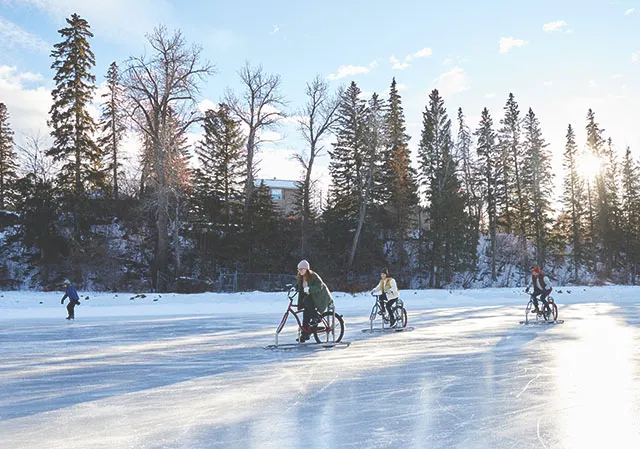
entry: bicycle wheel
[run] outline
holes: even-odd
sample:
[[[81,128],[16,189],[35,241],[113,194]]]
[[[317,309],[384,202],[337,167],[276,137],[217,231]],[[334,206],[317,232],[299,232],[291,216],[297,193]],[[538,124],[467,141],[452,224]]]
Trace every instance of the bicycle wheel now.
[[[529,321],[529,315],[533,307],[533,301],[531,300],[528,301],[525,311],[525,323],[528,323]]]
[[[558,319],[558,310],[557,306],[554,301],[553,298],[548,298],[549,316],[549,318],[553,320],[554,321]]]
[[[336,343],[340,342],[344,334],[344,322],[341,316],[332,312],[326,312],[322,315],[322,319],[318,324],[313,334],[314,338],[317,343]]]
[[[396,325],[395,324],[396,329],[397,327],[406,328],[408,316],[406,310],[405,308],[401,306],[397,306],[392,310]],[[400,326],[397,325],[400,324]]]
[[[373,307],[370,316],[370,321],[375,321],[376,317],[378,314],[379,310],[379,306],[377,300]]]

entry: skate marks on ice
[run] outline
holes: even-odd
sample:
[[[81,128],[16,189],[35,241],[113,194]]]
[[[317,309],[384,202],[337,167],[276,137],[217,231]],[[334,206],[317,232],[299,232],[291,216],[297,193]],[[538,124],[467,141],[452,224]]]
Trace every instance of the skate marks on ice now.
[[[383,448],[387,447],[482,448],[594,447],[590,442],[617,441],[612,447],[640,447],[626,444],[622,437],[637,444],[630,432],[638,421],[638,393],[633,373],[638,364],[637,331],[601,308],[600,315],[609,320],[593,320],[592,311],[576,307],[566,313],[567,325],[523,328],[513,322],[521,307],[466,308],[417,311],[411,317],[415,332],[365,336],[359,330],[368,320],[346,319],[351,348],[344,351],[317,351],[269,352],[261,348],[272,340],[273,319],[240,326],[241,331],[221,329],[230,337],[225,344],[241,346],[212,353],[210,358],[199,360],[218,372],[204,373],[194,364],[190,378],[134,390],[96,400],[91,399],[45,413],[29,413],[13,419],[0,418],[0,447],[69,448],[79,447],[200,448],[304,448],[312,441],[318,448]],[[105,358],[101,376],[95,371],[89,379],[78,378],[77,388],[111,380],[111,370],[129,364],[129,368],[114,375],[143,378],[151,373],[148,366],[137,365],[134,350],[119,359]],[[180,351],[172,351],[171,365],[189,361],[188,344]],[[198,338],[199,332],[183,322],[181,337]],[[71,435],[66,431],[69,420],[82,423],[82,431]],[[136,344],[156,344],[155,337],[148,335]],[[66,377],[80,373],[67,361]],[[41,386],[41,393],[54,392],[60,385]],[[162,360],[162,350],[150,352],[149,357]],[[17,383],[16,396],[25,393],[26,385]],[[602,424],[610,426],[622,436],[612,435]],[[118,344],[116,327],[112,344]]]

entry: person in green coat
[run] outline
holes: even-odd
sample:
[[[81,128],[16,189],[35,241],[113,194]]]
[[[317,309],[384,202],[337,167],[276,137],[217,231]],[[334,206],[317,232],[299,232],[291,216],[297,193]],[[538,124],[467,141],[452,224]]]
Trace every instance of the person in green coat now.
[[[324,313],[333,301],[330,291],[319,275],[311,270],[309,262],[303,259],[298,265],[297,281],[298,303],[298,307],[304,307],[303,314],[302,332],[298,341],[303,342],[309,339],[312,329],[312,325],[315,325],[319,319],[319,314]]]

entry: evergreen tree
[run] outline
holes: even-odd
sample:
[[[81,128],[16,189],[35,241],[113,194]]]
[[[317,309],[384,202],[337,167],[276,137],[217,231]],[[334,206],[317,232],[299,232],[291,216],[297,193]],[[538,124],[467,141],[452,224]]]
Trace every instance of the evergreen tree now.
[[[357,226],[357,219],[359,208],[359,187],[363,187],[362,178],[365,162],[366,140],[366,121],[367,109],[365,101],[360,98],[361,91],[353,81],[342,95],[342,99],[338,111],[338,118],[336,126],[336,140],[333,144],[333,149],[329,151],[331,159],[329,166],[332,182],[330,189],[324,227],[336,232],[332,239],[338,248],[345,248],[352,244],[353,229]],[[342,251],[343,257],[334,255],[341,267],[346,269],[350,257],[350,253]],[[341,221],[342,226],[334,228],[336,221]]]
[[[113,197],[117,201],[119,198],[118,173],[121,166],[119,155],[120,155],[120,144],[124,135],[126,130],[125,119],[126,115],[124,107],[124,98],[123,89],[121,85],[119,69],[116,62],[112,62],[110,66],[106,77],[107,83],[107,91],[102,96],[105,100],[102,106],[102,113],[100,125],[100,130],[102,135],[98,141],[98,145],[102,150],[109,164],[106,168],[111,174]]]
[[[364,224],[368,217],[367,212],[368,207],[376,201],[373,194],[373,182],[378,174],[379,167],[378,162],[380,161],[383,149],[387,146],[387,138],[384,117],[384,102],[375,92],[368,104],[366,112],[364,134],[364,145],[361,152],[357,153],[356,178],[357,221],[347,268],[352,269],[356,253],[361,237]]]
[[[551,157],[541,131],[540,124],[531,107],[523,121],[524,133],[524,153],[527,160],[526,164],[530,164],[531,170],[531,195],[530,206],[532,229],[534,238],[535,258],[538,266],[544,266],[546,259],[549,240],[549,228],[551,221],[552,186]]]
[[[234,223],[239,223],[239,217],[242,207],[242,193],[244,185],[245,156],[243,150],[245,143],[245,138],[240,127],[240,123],[232,118],[228,107],[223,102],[217,111],[211,110],[206,111],[203,126],[204,133],[202,141],[196,146],[196,154],[199,160],[200,166],[195,175],[196,196],[199,215],[204,217],[208,220],[228,228]]]
[[[380,191],[381,198],[387,199],[384,205],[391,215],[389,225],[393,243],[393,254],[396,261],[393,271],[401,282],[404,278],[404,270],[408,264],[408,256],[406,252],[405,245],[412,222],[411,218],[415,212],[418,202],[415,170],[411,167],[410,152],[408,145],[410,137],[406,133],[406,124],[400,95],[394,78],[391,85],[387,110],[385,114],[385,120],[388,144],[383,154],[384,164],[379,175],[380,183],[383,187]]]
[[[467,222],[464,211],[464,199],[460,193],[461,187],[457,175],[457,165],[453,155],[454,147],[451,132],[451,121],[447,115],[443,100],[435,88],[429,96],[429,103],[423,114],[423,129],[418,151],[422,183],[425,189],[428,204],[427,209],[430,225],[428,236],[428,244],[430,251],[428,268],[429,286],[439,288],[445,283],[450,282],[454,273],[462,261],[462,254],[465,246],[464,231]]]
[[[525,218],[528,200],[524,189],[527,184],[526,173],[523,169],[523,157],[520,139],[520,111],[514,96],[511,92],[504,107],[505,115],[500,122],[502,126],[498,132],[498,138],[500,142],[502,153],[504,183],[503,197],[504,213],[502,219],[507,233],[515,232],[521,236],[526,235],[526,222]]]
[[[16,209],[20,211],[20,220],[19,237],[22,245],[28,248],[38,248],[35,262],[50,264],[59,262],[61,254],[67,250],[65,240],[58,235],[56,223],[59,223],[60,207],[54,192],[52,183],[38,177],[37,173],[30,173],[16,181],[16,189],[18,193],[16,205]]]
[[[501,202],[505,208],[502,218],[507,233],[514,233],[518,236],[520,244],[520,264],[523,280],[525,280],[528,273],[529,260],[526,237],[530,229],[529,210],[529,203],[531,199],[531,191],[532,169],[525,156],[521,138],[521,122],[519,108],[514,96],[511,92],[504,107],[505,115],[501,121],[502,127],[499,131],[499,140],[501,145],[504,177],[504,185]]]
[[[598,222],[600,226],[601,238],[603,245],[603,254],[607,276],[610,276],[613,269],[617,268],[618,264],[617,260],[619,254],[622,250],[622,243],[623,239],[621,231],[620,220],[620,202],[618,194],[620,183],[620,169],[613,143],[610,137],[604,146],[602,154],[603,165],[601,173],[601,182],[602,194],[599,199],[599,216]]]
[[[496,254],[497,246],[496,242],[498,210],[498,194],[501,183],[503,166],[501,162],[500,152],[496,142],[496,135],[493,129],[493,121],[487,108],[484,108],[481,115],[481,120],[478,128],[474,133],[477,137],[477,151],[479,159],[480,169],[483,179],[483,188],[487,213],[489,238],[490,241],[488,255],[490,261],[492,282],[497,281],[497,262]]]
[[[15,186],[14,184],[17,179],[17,156],[13,149],[13,131],[10,126],[9,119],[9,114],[5,104],[0,102],[0,210],[13,208],[15,200]]]
[[[333,150],[329,151],[331,157],[330,168],[332,183],[330,195],[335,207],[342,208],[347,215],[354,219],[356,214],[359,182],[364,164],[365,134],[366,125],[365,121],[367,111],[365,101],[360,98],[361,91],[353,81],[343,94],[341,104],[338,110],[338,118],[336,136],[336,141],[333,145]]]
[[[587,137],[586,152],[590,159],[599,161],[604,144],[604,140],[603,136],[604,130],[600,128],[599,124],[595,122],[595,113],[589,108],[587,116],[587,127],[586,125]],[[598,245],[598,237],[596,227],[596,219],[597,213],[596,206],[598,202],[598,181],[599,173],[595,173],[593,179],[587,179],[587,194],[588,210],[589,232],[589,238],[593,247]]]
[[[201,273],[206,273],[213,279],[219,269],[237,269],[242,261],[247,261],[248,249],[243,247],[242,220],[244,181],[246,157],[244,153],[245,138],[242,132],[240,122],[233,118],[227,105],[223,103],[215,110],[206,110],[203,122],[203,138],[196,146],[195,152],[200,164],[194,175],[194,192],[191,199],[195,221],[194,230],[197,237]]]
[[[477,251],[478,238],[480,230],[480,222],[482,211],[482,181],[477,161],[473,156],[471,151],[472,141],[470,129],[466,124],[462,108],[458,108],[457,120],[458,122],[458,132],[456,144],[456,153],[457,159],[461,164],[459,168],[461,172],[461,182],[466,213],[469,219],[467,228],[465,233],[467,240],[468,251],[471,256],[471,261],[474,266],[477,262]]]
[[[90,73],[95,64],[95,58],[89,43],[89,38],[93,37],[88,22],[74,13],[67,21],[69,26],[58,31],[64,39],[55,45],[51,55],[54,59],[52,67],[56,72],[54,79],[56,86],[52,91],[53,104],[51,108],[49,124],[53,129],[51,133],[54,139],[53,147],[46,153],[58,161],[64,161],[58,182],[61,189],[72,192],[76,200],[88,191],[103,190],[105,186],[105,174],[101,167],[101,154],[92,137],[96,126],[88,110],[95,90],[95,76]]]
[[[595,120],[595,114],[590,108],[587,115],[587,149],[600,161],[600,169],[595,178],[595,189],[591,190],[593,198],[590,202],[593,208],[593,236],[594,244],[604,268],[603,276],[609,278],[614,267],[614,255],[617,237],[616,221],[617,207],[616,192],[611,186],[616,183],[611,178],[615,178],[616,165],[615,158],[611,146],[607,147],[607,143],[603,136],[604,131]]]
[[[625,281],[635,285],[640,258],[638,255],[640,252],[640,183],[639,179],[640,171],[637,163],[633,158],[629,147],[627,147],[623,161],[622,168],[622,207],[621,214],[624,249],[623,251],[626,263],[625,272],[626,277]]]
[[[245,268],[249,273],[264,272],[283,272],[279,262],[283,259],[282,243],[283,244],[282,220],[272,200],[269,188],[262,183],[254,189],[251,205],[248,211],[250,215],[243,233],[249,256]]]
[[[579,268],[584,262],[584,243],[585,231],[584,227],[585,215],[584,205],[585,201],[584,182],[581,178],[578,172],[578,148],[575,139],[575,134],[571,125],[568,125],[563,167],[565,172],[563,198],[564,215],[567,217],[569,241],[572,247],[571,254],[571,263],[573,271],[573,280],[576,284],[579,280]]]

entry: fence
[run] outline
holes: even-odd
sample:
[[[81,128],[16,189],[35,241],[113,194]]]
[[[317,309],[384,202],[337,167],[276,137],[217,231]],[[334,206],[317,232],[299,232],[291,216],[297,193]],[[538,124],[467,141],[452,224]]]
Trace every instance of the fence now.
[[[289,274],[253,273],[240,273],[236,272],[234,273],[220,274],[216,284],[216,290],[222,292],[251,291],[255,290],[275,292],[276,291],[284,291],[288,289],[287,284],[296,284],[296,276]]]

